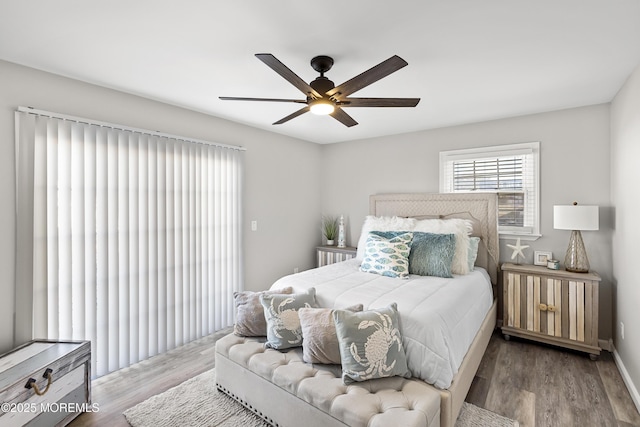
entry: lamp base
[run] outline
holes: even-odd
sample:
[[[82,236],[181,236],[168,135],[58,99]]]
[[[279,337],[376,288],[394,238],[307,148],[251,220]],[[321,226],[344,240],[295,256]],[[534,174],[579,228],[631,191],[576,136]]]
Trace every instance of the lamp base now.
[[[565,270],[570,272],[581,273],[588,273],[589,271],[589,269],[578,269],[567,267],[565,267]]]
[[[566,271],[581,273],[588,273],[590,266],[584,244],[579,230],[573,230],[571,233],[569,245],[566,254],[564,263]]]

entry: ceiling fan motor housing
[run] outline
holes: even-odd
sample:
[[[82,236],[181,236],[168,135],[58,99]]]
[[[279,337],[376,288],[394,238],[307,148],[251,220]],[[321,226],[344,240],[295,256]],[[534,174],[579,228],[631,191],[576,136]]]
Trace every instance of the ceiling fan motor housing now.
[[[310,83],[310,85],[313,89],[319,93],[324,96],[324,94],[335,87],[334,82],[323,76],[320,76]]]

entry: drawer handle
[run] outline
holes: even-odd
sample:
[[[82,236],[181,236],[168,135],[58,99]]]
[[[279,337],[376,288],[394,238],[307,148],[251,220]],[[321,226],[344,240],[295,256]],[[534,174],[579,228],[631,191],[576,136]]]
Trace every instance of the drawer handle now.
[[[540,303],[539,306],[539,310],[542,311],[556,312],[557,311],[557,307],[553,305],[549,305],[542,303]]]
[[[46,388],[42,391],[40,391],[36,383],[36,380],[30,377],[25,386],[28,389],[32,388],[36,394],[41,396],[48,392],[52,382],[52,374],[53,370],[51,368],[47,368],[43,374],[43,378],[47,378],[47,384]]]

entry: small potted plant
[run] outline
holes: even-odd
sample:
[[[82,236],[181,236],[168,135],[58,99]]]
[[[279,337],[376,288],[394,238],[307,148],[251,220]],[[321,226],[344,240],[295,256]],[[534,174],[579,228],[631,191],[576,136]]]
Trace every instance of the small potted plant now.
[[[326,240],[326,245],[333,246],[338,233],[338,218],[333,216],[322,216],[322,233]]]

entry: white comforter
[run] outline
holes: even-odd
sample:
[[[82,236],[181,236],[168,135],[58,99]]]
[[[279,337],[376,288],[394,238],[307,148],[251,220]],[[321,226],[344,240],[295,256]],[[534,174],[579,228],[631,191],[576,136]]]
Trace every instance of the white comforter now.
[[[283,277],[274,283],[270,289],[276,289],[291,285],[297,292],[312,287],[316,288],[319,306],[338,308],[360,303],[367,309],[384,307],[393,302],[397,303],[408,365],[412,375],[442,389],[448,388],[493,302],[493,295],[490,280],[486,271],[478,267],[470,274],[449,279],[412,275],[407,279],[391,278],[359,271],[360,260],[354,259]]]

